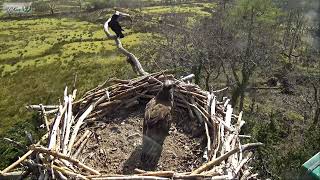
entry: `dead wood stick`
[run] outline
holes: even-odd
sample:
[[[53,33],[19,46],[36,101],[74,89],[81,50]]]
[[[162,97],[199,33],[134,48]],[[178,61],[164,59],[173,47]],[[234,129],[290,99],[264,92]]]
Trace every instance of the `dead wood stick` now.
[[[182,104],[187,108],[189,115],[191,119],[194,119],[194,115],[189,104],[189,103],[185,97],[186,96],[184,96],[181,94],[174,94],[175,96],[175,100]]]
[[[213,99],[210,105],[210,113],[211,117],[215,115],[216,113],[216,109],[215,111],[216,107],[216,97],[212,94],[213,95]]]
[[[160,76],[166,72],[166,70],[163,71],[155,72],[156,73],[149,74],[142,76],[136,77],[138,78],[131,79],[131,80],[130,84],[133,85],[137,86],[138,85],[142,83],[147,81],[151,76],[159,80],[162,79],[158,77]]]
[[[45,109],[42,104],[38,105],[40,106],[42,112],[42,116],[44,120],[47,130],[48,133],[50,130],[49,123],[47,117],[47,115]]]
[[[48,148],[50,149],[54,147],[56,145],[57,135],[57,131],[60,124],[61,119],[63,115],[67,108],[66,106],[62,108],[62,106],[60,106],[59,109],[59,114],[57,116],[53,126],[51,130],[51,132],[49,142]]]
[[[21,148],[23,150],[29,149],[21,143],[13,140],[9,138],[2,138],[5,140],[9,142],[10,143],[11,143],[18,148]]]
[[[226,90],[230,87],[226,87],[218,90],[211,91],[214,93],[218,93]]]
[[[122,102],[121,100],[113,100],[111,101],[105,102],[98,105],[96,109],[104,108],[110,106],[118,104]]]
[[[205,128],[207,139],[207,146],[208,154],[211,154],[211,141],[209,129],[207,123],[205,123]],[[210,112],[211,108],[210,109],[210,105],[212,98],[211,94],[208,93],[207,106],[207,111]],[[213,130],[213,125],[212,128]]]
[[[256,177],[260,174],[257,173],[249,175],[247,179],[256,179]]]
[[[72,115],[73,117],[72,110],[72,103],[73,97],[72,99],[70,94],[69,96],[68,107],[68,115],[66,121],[65,133],[63,137],[63,143],[62,150],[63,154],[66,154],[67,152],[68,143],[71,129],[72,121]]]
[[[69,142],[67,151],[69,155],[70,155],[74,142],[79,130],[81,125],[82,125],[84,119],[90,114],[93,109],[105,99],[108,95],[107,93],[97,101],[91,104],[87,110],[81,115],[76,124],[74,127],[74,129],[71,137]]]
[[[202,172],[201,175],[212,176],[210,177],[215,176],[219,176],[223,174],[224,173],[222,169],[219,167],[215,167],[211,169],[212,170]]]
[[[204,118],[204,119],[206,122],[210,127],[211,129],[213,127],[212,123],[208,120],[208,118],[204,112],[202,112],[202,110],[196,105],[190,103],[189,105],[199,112],[200,112],[200,113]],[[206,110],[205,112],[207,112]]]
[[[53,110],[49,110],[44,112],[46,115],[51,114],[53,114],[57,112],[59,110],[57,109],[51,109]],[[49,123],[50,123],[50,122],[49,121]]]
[[[61,172],[57,170],[56,173],[58,174],[59,178],[59,179],[63,180],[67,180],[68,178],[61,173]]]
[[[196,97],[195,98],[196,102],[202,107],[206,107],[206,103],[208,103],[204,100],[202,100]]]
[[[201,122],[201,124],[205,121],[203,120],[204,118],[206,122],[207,120],[208,121],[207,117],[203,116],[203,115],[200,110],[196,108],[196,106],[197,105],[191,106],[195,103],[194,98],[191,98],[191,102],[192,103],[187,102],[190,107],[192,107],[192,109],[197,118],[200,124]],[[191,105],[189,104],[193,104]]]
[[[54,171],[59,171],[64,174],[74,177],[77,179],[78,178],[86,180],[87,180],[89,179],[79,173],[75,173],[71,171],[65,169],[54,165],[52,165],[52,169],[56,170]],[[47,165],[47,169],[49,170],[51,169],[50,165],[49,168]]]
[[[206,135],[207,139],[207,149],[209,155],[211,151],[211,140],[208,126],[207,122],[204,122]],[[207,159],[208,161],[208,158]]]
[[[217,123],[214,123],[213,126],[214,126],[212,130],[213,138],[213,146],[214,150],[212,154],[211,158],[216,158],[216,152],[217,154],[216,148],[217,150],[219,146],[218,141],[218,140],[220,136],[218,131],[218,127]],[[213,98],[210,104],[209,110],[210,108],[210,115],[211,117],[215,116],[216,112],[215,110],[216,102],[216,96],[213,94],[210,95],[213,97]]]
[[[0,174],[0,179],[5,179],[3,180],[8,179],[10,179],[8,180],[13,179],[22,179],[23,175],[27,172],[25,171],[13,171],[15,172],[3,173],[5,174]]]
[[[148,80],[148,81],[150,84],[157,83],[161,85],[163,84],[163,82],[152,76],[150,76]]]
[[[109,82],[112,83],[112,79],[108,79],[106,80],[101,84],[100,84],[96,87],[86,92],[81,99],[86,99],[87,96],[91,96],[95,94],[96,93],[104,91],[106,91],[101,88],[104,86]],[[111,88],[112,88],[112,86],[108,87]],[[79,101],[74,102],[76,103]]]
[[[91,136],[91,131],[90,130],[86,130],[84,134],[74,143],[74,148],[77,148],[86,137],[90,134]]]
[[[62,149],[64,145],[63,142],[65,141],[63,141],[65,134],[67,122],[68,114],[69,113],[67,108],[64,118],[64,121],[63,119],[62,123],[61,133],[62,137],[61,145]],[[67,88],[66,86],[64,93],[64,107],[65,105],[68,109],[67,105],[68,107],[69,101],[70,101],[72,97],[67,95]]]
[[[179,89],[178,91],[184,94],[194,95],[195,96],[202,99],[206,99],[207,97],[203,95],[195,93],[196,92],[193,92],[182,90]]]
[[[231,148],[234,149],[238,141],[239,145],[240,143],[239,134],[242,126],[244,123],[244,121],[242,121],[242,112],[243,114],[242,110],[239,114],[238,119],[236,125],[236,129],[234,133],[235,134],[233,139],[232,140],[231,144]],[[231,157],[231,162],[236,168],[237,164],[236,163],[242,159],[239,160],[238,157],[239,156],[233,155]]]
[[[237,135],[241,138],[252,138],[252,136],[248,135]]]
[[[184,81],[193,79],[195,76],[194,74],[189,74],[191,75],[188,75],[179,79],[182,81]]]
[[[228,151],[226,152],[230,151],[231,147],[231,142],[233,138],[232,134],[231,136],[228,130],[226,133],[225,131],[225,138],[226,140],[224,144],[224,150]],[[230,127],[231,125],[231,117],[233,109],[229,103],[227,106],[227,109],[225,117],[225,121],[226,125]],[[221,127],[224,128],[224,126]]]
[[[241,176],[240,180],[247,180],[250,175],[252,174],[249,169],[248,169],[244,171],[242,177]]]
[[[102,177],[92,178],[92,180],[170,180],[170,178],[166,178],[153,176],[123,176],[119,177]]]
[[[251,152],[249,152],[246,157],[242,160],[236,168],[234,172],[235,176],[236,175],[238,174],[240,170],[244,165],[245,164],[250,160],[253,155],[253,153]]]
[[[128,84],[132,82],[132,80],[126,80],[118,79],[114,78],[116,79],[112,79],[108,82],[117,83],[120,85],[121,84]]]
[[[137,174],[137,176],[151,176],[166,177],[173,177],[173,176],[175,172],[173,171],[156,171],[154,172],[145,172],[141,174]]]
[[[60,151],[61,149],[62,140],[61,135],[61,129],[62,128],[58,127],[57,140],[57,142],[54,148],[56,151]]]
[[[129,89],[124,92],[121,93],[116,95],[116,96],[111,97],[110,100],[120,99],[121,98],[125,97],[129,95],[131,95],[131,93],[136,92],[139,90],[141,90],[143,87],[148,86],[148,82],[146,82],[142,84]]]
[[[137,73],[137,75],[147,75],[148,73],[144,71],[144,70],[137,57],[133,54],[124,48],[123,47],[121,42],[119,38],[116,37],[118,36],[113,35],[109,32],[109,28],[108,24],[111,20],[111,18],[110,18],[105,22],[104,27],[104,31],[109,39],[114,39],[117,47],[120,51],[120,52],[126,56],[127,56],[127,60],[132,67],[135,73]]]
[[[1,174],[7,173],[8,172],[15,167],[25,160],[25,159],[35,151],[32,150],[30,150],[26,153],[20,158],[9,166],[2,171],[0,173]],[[36,145],[40,145],[41,142],[48,138],[48,133],[46,133],[36,144]]]
[[[123,177],[127,175],[113,174],[102,174],[100,175],[87,175],[86,177],[90,179],[94,178],[98,178],[111,177]]]
[[[211,176],[203,175],[199,174],[193,175],[176,174],[173,176],[173,179],[192,179],[190,180],[198,179],[202,179],[211,178]]]
[[[244,122],[243,120],[242,122],[242,116],[243,112],[242,110],[239,114],[236,126],[236,129],[235,133],[236,135],[232,143],[232,148],[234,148],[237,140],[239,136],[240,130],[241,132],[241,127],[243,126]]]
[[[232,178],[228,175],[224,175],[220,176],[214,176],[210,179],[213,180],[223,180],[230,179]]]
[[[232,149],[235,149],[231,147],[232,140],[234,139],[235,135],[236,134],[230,134],[228,137],[227,135],[224,142],[223,149],[224,151],[228,152]],[[228,162],[232,163],[230,162],[232,161],[231,159],[233,158],[228,158]],[[234,154],[232,155],[230,156],[232,157],[234,155],[236,155]]]
[[[135,167],[134,172],[139,174],[148,172],[148,171],[137,168],[136,169]]]
[[[220,137],[221,127],[223,126],[218,126],[218,128],[216,123],[217,130],[216,128],[217,132],[216,130],[216,136],[217,144],[215,149],[214,152],[212,159],[215,159],[217,156],[217,154],[220,149],[221,145],[221,141]]]
[[[87,135],[83,141],[81,143],[77,149],[73,156],[73,158],[77,158],[79,154],[80,154],[88,140],[92,133],[89,131],[89,135],[88,133]]]
[[[87,171],[97,175],[100,175],[100,173],[92,168],[89,167],[84,164],[78,160],[70,157],[61,153],[50,150],[47,148],[46,148],[39,146],[32,145],[30,148],[35,151],[48,154],[58,158],[64,159],[86,170]]]
[[[232,132],[233,130],[234,132],[234,129],[227,125],[224,121],[217,118],[215,116],[211,117],[209,113],[202,107],[200,106],[196,106],[203,114],[205,116],[212,119],[212,120],[216,120],[216,122],[222,123],[227,130]]]
[[[235,153],[240,151],[240,148],[238,147],[226,153],[215,159],[210,161],[211,162],[206,163],[198,168],[199,169],[194,170],[191,174],[198,174],[211,168],[215,165],[220,163],[221,162],[225,160],[231,155]],[[263,145],[262,143],[248,143],[250,144],[246,144],[242,146],[241,145],[241,150],[244,151],[248,149],[255,148],[255,147]]]
[[[37,110],[41,110],[41,106],[39,105],[27,105],[26,108],[29,109]],[[41,105],[46,109],[57,109],[60,107],[57,105]]]

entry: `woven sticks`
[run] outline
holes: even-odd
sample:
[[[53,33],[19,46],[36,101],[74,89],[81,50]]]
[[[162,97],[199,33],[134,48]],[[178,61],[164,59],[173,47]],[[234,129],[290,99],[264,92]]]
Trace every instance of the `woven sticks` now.
[[[44,138],[48,139],[48,143],[41,145],[40,142],[31,146],[29,151],[17,161],[1,172],[2,176],[6,174],[21,163],[32,171],[31,175],[38,177],[68,179],[72,178],[85,179],[203,179],[207,178],[218,179],[238,179],[245,178],[250,174],[255,174],[248,165],[253,155],[251,151],[255,148],[262,145],[261,143],[250,143],[242,145],[240,139],[240,131],[245,121],[242,120],[242,111],[239,116],[233,114],[233,108],[229,104],[227,99],[223,102],[218,102],[214,93],[210,93],[202,90],[196,85],[184,82],[183,80],[187,80],[193,77],[192,75],[186,76],[185,78],[175,79],[173,75],[158,72],[129,80],[121,80],[115,79],[109,80],[89,91],[85,93],[83,97],[75,102],[75,91],[68,95],[66,87],[64,94],[64,103],[61,105],[31,105],[27,108],[39,111],[44,117],[44,123],[48,130],[47,134]],[[203,135],[207,140],[206,147],[203,152],[206,153],[206,160],[200,167],[196,167],[192,172],[182,172],[164,171],[152,172],[142,171],[136,174],[130,175],[110,175],[99,172],[93,168],[86,165],[77,159],[89,138],[94,133],[88,125],[93,122],[108,123],[100,120],[119,109],[125,109],[132,106],[142,105],[157,94],[163,83],[166,79],[173,80],[177,85],[174,91],[174,107],[177,112],[183,110],[189,114],[191,120],[201,124],[205,130]],[[48,111],[55,113],[55,117],[50,123],[47,116]],[[37,156],[30,156],[35,153]]]

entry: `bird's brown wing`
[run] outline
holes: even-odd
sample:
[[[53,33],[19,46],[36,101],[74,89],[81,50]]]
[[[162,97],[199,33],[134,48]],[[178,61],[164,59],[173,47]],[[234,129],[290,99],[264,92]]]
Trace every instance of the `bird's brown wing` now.
[[[166,105],[161,103],[156,103],[155,99],[152,99],[147,105],[145,111],[145,115],[144,119],[147,126],[150,127],[154,126],[156,124],[161,120],[170,120],[167,118],[171,118],[171,106]]]

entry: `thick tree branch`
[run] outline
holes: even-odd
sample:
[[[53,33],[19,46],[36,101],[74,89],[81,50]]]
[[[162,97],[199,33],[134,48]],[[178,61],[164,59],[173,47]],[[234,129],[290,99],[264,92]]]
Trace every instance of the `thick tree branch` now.
[[[144,70],[141,64],[138,59],[135,55],[124,48],[123,47],[121,42],[119,38],[118,39],[116,35],[113,35],[110,33],[108,24],[111,20],[111,18],[110,18],[105,22],[104,26],[104,30],[108,38],[115,40],[116,45],[120,52],[126,56],[127,56],[127,60],[128,62],[132,67],[135,73],[140,76],[141,75],[147,75],[148,73],[144,71]]]

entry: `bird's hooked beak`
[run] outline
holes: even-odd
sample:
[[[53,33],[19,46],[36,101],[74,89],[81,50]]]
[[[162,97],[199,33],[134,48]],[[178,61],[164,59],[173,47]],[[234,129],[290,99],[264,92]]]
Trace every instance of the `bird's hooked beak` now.
[[[129,14],[118,11],[116,11],[115,14],[123,17],[130,17],[130,15]]]
[[[120,16],[121,20],[123,18],[127,18],[125,17],[129,18],[130,21],[132,21],[132,19],[130,15],[129,14],[118,11],[116,11],[115,14],[116,15]]]

